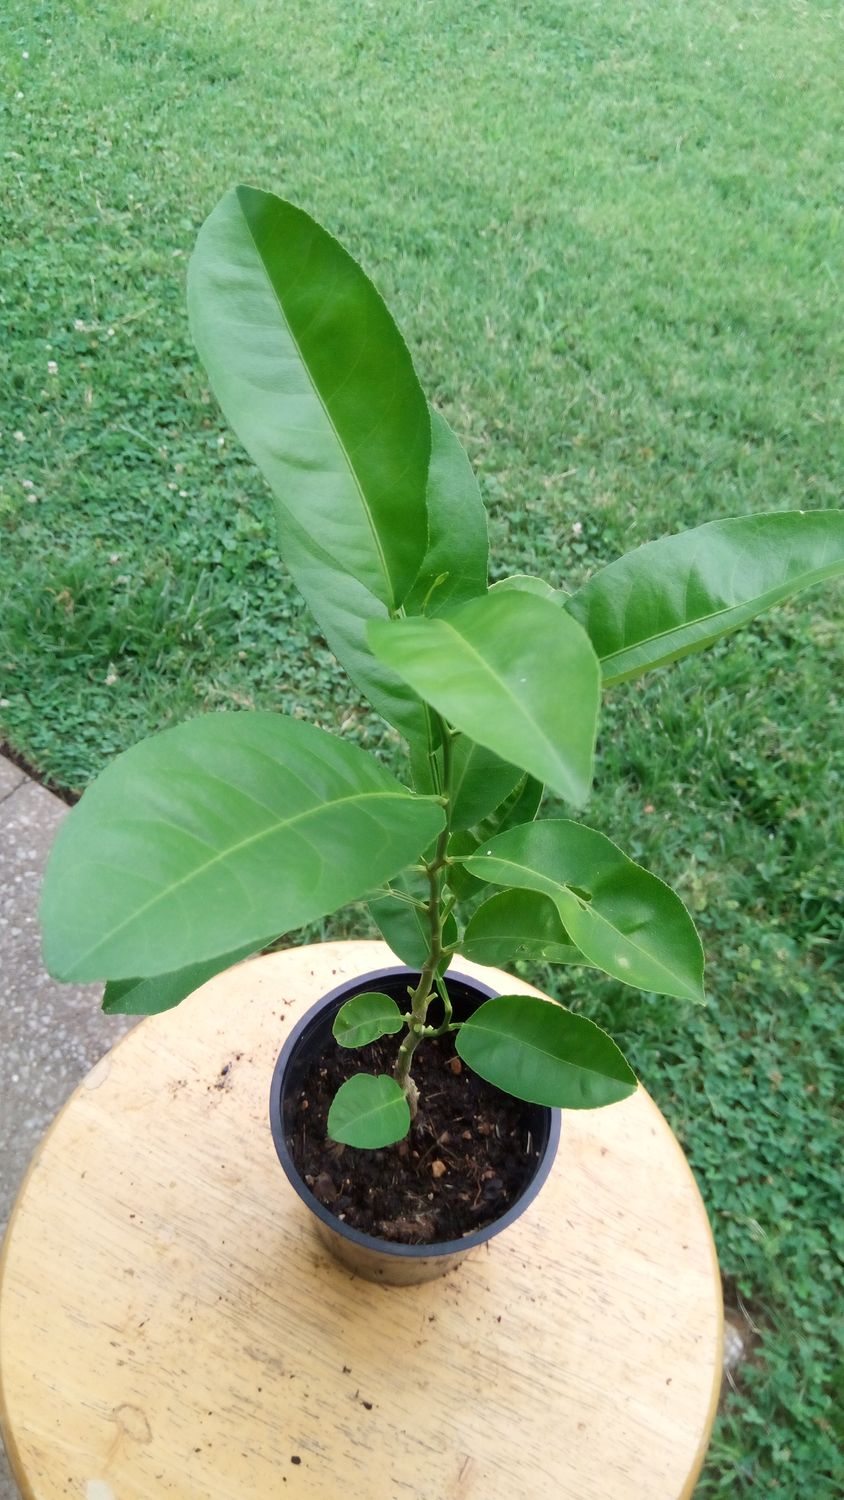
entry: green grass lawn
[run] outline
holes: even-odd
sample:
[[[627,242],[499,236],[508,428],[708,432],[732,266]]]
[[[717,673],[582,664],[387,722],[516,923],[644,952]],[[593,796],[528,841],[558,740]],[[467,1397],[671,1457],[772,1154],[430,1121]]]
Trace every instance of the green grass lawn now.
[[[765,5],[605,0],[286,1],[110,0],[68,6],[7,0],[4,80],[3,477],[0,483],[0,733],[48,777],[77,790],[116,752],[149,731],[204,709],[276,705],[375,745],[381,730],[344,682],[277,561],[265,491],[217,412],[187,337],[184,271],[198,225],[226,187],[242,178],[290,195],[341,236],[379,284],[409,340],[423,384],[466,440],[489,506],[495,575],[532,570],[568,586],[638,541],[731,513],[840,505],[842,386],[840,147],[844,117],[841,11],[813,0],[769,0]],[[610,695],[589,821],[678,888],[697,915],[707,952],[710,1006],[700,1013],[593,978],[576,980],[576,1003],[611,1028],[679,1133],[712,1215],[723,1270],[762,1333],[719,1419],[699,1495],[824,1499],[842,1492],[833,1390],[844,1369],[834,1318],[841,1285],[840,1136],[833,1110],[842,1052],[833,1010],[844,956],[844,704],[841,692],[842,589],[815,592],[708,654]],[[564,995],[572,981],[537,975]]]

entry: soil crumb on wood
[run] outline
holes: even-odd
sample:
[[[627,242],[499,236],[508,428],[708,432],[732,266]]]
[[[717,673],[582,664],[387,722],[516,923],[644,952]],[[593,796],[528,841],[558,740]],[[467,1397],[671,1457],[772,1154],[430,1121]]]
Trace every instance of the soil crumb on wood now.
[[[332,1142],[327,1135],[328,1110],[339,1086],[355,1072],[391,1073],[396,1051],[394,1038],[382,1039],[353,1053],[335,1046],[312,1063],[295,1098],[288,1124],[290,1148],[298,1171],[318,1200],[346,1224],[384,1239],[412,1244],[428,1244],[457,1239],[488,1225],[507,1211],[534,1174],[539,1151],[531,1132],[530,1107],[490,1085],[460,1063],[450,1034],[423,1042],[414,1057],[413,1076],[420,1090],[419,1112],[407,1139],[381,1150],[359,1150]]]

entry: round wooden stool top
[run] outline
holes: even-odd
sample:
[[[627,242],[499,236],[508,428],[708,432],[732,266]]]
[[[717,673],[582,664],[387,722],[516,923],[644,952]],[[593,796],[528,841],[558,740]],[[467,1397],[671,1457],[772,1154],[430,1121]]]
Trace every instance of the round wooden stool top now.
[[[58,1116],[24,1181],[5,1242],[0,1289],[0,1415],[12,1466],[25,1498],[107,1500],[541,1500],[674,1500],[691,1494],[704,1455],[716,1404],[721,1364],[721,1297],[713,1240],[696,1185],[667,1123],[645,1091],[605,1110],[565,1114],[558,1158],[547,1184],[520,1221],[442,1280],[402,1290],[357,1280],[324,1253],[276,1159],[267,1120],[269,1078],[287,1029],[307,1006],[344,979],[396,961],[380,942],[309,946],[254,960],[210,982],[174,1011],[144,1022],[97,1065]],[[526,984],[461,961],[457,966],[508,992],[534,993]]]

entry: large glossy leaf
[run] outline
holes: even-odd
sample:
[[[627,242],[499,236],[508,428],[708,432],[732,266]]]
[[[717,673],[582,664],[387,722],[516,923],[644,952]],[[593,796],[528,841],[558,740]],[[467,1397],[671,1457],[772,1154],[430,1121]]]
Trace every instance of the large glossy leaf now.
[[[202,228],[189,269],[188,300],[192,333],[215,393],[226,416],[274,491],[282,536],[288,517],[318,543],[321,551],[391,609],[401,604],[414,582],[427,549],[428,535],[425,495],[430,451],[430,414],[407,349],[379,294],[348,252],[304,211],[272,194],[242,185],[225,195]]]
[[[430,891],[426,877],[417,878],[404,874],[391,881],[391,887],[396,893],[371,898],[369,904],[372,915],[383,937],[401,962],[412,968],[421,969],[429,955],[431,935],[427,913],[404,898],[411,896],[426,900]],[[458,938],[457,925],[453,916],[449,916],[444,924],[443,941],[445,947],[452,947]],[[447,967],[447,959],[443,961],[441,972]]]
[[[362,1149],[377,1149],[392,1144],[407,1135],[410,1127],[410,1114],[407,1100],[401,1088],[391,1076],[359,1073],[355,1075],[342,1085],[335,1096],[329,1111],[327,1127],[329,1137],[334,1141]]]
[[[403,734],[418,755],[424,756],[429,742],[431,712],[410,687],[373,655],[367,637],[368,622],[372,619],[385,620],[389,618],[388,608],[356,579],[321,550],[318,540],[309,536],[290,522],[279,528],[281,551],[293,577],[331,649],[351,679],[378,712]]]
[[[368,620],[390,618],[386,605],[324,552],[317,537],[308,535],[288,519],[280,529],[281,550],[330,647],[351,678],[378,711],[407,738],[413,756],[418,790],[435,790],[425,763],[430,745],[437,742],[428,706],[422,703],[412,689],[372,653],[367,636]],[[432,615],[449,604],[480,595],[486,590],[488,548],[485,511],[476,481],[462,446],[443,418],[432,410],[432,451],[426,492],[430,537],[420,574],[404,607],[411,614],[425,606]]]
[[[401,1031],[405,1023],[396,1001],[391,997],[378,992],[367,992],[353,997],[341,1006],[334,1020],[332,1034],[339,1045],[348,1048],[359,1048],[372,1042],[383,1036]]]
[[[154,736],[121,755],[95,781],[61,827],[49,862],[42,898],[45,958],[50,971],[63,980],[148,977],[212,958],[315,919],[360,896],[416,859],[444,822],[441,806],[408,792],[363,751],[301,721],[266,713],[210,714]]]
[[[233,952],[191,965],[176,971],[147,978],[136,978],[106,982],[101,1009],[107,1014],[153,1015],[171,1009],[213,977],[267,947],[274,939],[274,935],[258,942],[251,941]]]
[[[566,612],[547,600],[519,591],[503,591],[457,606],[438,619],[407,619],[370,623],[369,638],[375,653],[458,730],[546,783],[577,806],[584,801],[590,788],[600,682],[599,666],[587,636]]]
[[[598,572],[564,604],[586,630],[600,659],[605,685],[619,682],[705,647],[768,608],[816,582],[844,573],[844,511],[771,513],[712,522],[695,529],[646,544]]]
[[[543,820],[500,834],[463,861],[469,872],[490,883],[542,892],[552,898],[573,944],[597,967],[634,987],[695,1001],[703,1000],[703,953],[693,922],[678,896],[660,880],[630,860],[606,836],[570,820]]]
[[[514,889],[496,893],[478,907],[468,922],[459,950],[464,956],[478,963],[494,966],[506,965],[517,959],[563,963],[588,964],[584,956],[571,942],[553,900],[547,895],[529,889]]]
[[[372,655],[365,632],[369,618],[387,618],[394,590],[387,578],[397,571],[408,587],[427,550],[427,408],[399,336],[373,287],[336,242],[300,211],[269,195],[243,190],[226,196],[202,230],[189,271],[189,302],[193,334],[223,411],[273,488],[280,553],[335,656],[373,706],[411,742],[426,745],[428,712],[412,691]],[[276,288],[268,278],[266,233],[257,244],[251,232],[252,209],[268,207],[270,239],[304,261],[303,287],[319,309],[314,334],[328,317],[331,339],[312,361],[309,342],[297,348]],[[372,441],[364,447],[365,485],[345,459],[341,429],[332,437],[331,411],[321,405],[325,353],[336,339],[346,344],[346,355],[328,376],[329,386],[353,354],[371,319],[375,338],[347,380],[343,397],[343,429],[365,420]],[[392,493],[370,515],[364,503],[380,450],[391,470],[409,461],[394,509]],[[398,377],[396,404],[382,380],[395,365]],[[300,406],[305,408],[314,430],[302,431]],[[390,352],[382,366],[380,349]],[[407,522],[408,540],[399,534]]]
[[[429,536],[428,548],[416,581],[405,602],[406,613],[436,615],[451,606],[483,594],[487,590],[488,560],[487,516],[473,470],[458,438],[441,415],[431,409],[431,455],[427,488]]]
[[[437,742],[429,711],[409,686],[373,655],[366,636],[369,619],[388,619],[389,613],[383,602],[324,553],[317,538],[308,536],[288,521],[281,531],[281,546],[287,562],[332,651],[358,687],[378,711],[407,738],[414,758],[414,782],[420,791],[435,790],[426,762],[430,744]],[[420,574],[404,606],[412,614],[426,604],[427,613],[435,614],[449,604],[482,594],[486,589],[488,548],[485,511],[476,481],[462,446],[443,418],[432,410],[432,451],[427,486],[427,508],[431,535]]]
[[[455,1047],[462,1059],[483,1078],[510,1094],[533,1103],[569,1109],[598,1108],[621,1100],[636,1091],[636,1078],[617,1046],[597,1025],[548,1001],[520,995],[493,998],[485,1002],[456,1033]]]

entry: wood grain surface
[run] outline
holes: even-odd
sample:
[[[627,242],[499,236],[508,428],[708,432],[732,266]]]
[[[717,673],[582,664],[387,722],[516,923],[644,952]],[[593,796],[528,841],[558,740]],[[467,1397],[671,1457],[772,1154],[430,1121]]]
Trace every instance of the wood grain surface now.
[[[520,1221],[442,1280],[414,1288],[392,1289],[356,1279],[326,1255],[277,1163],[266,1119],[271,1071],[288,1027],[308,1005],[343,979],[394,961],[382,943],[362,942],[305,947],[252,961],[212,981],[173,1012],[145,1021],[97,1065],[60,1114],[30,1167],[7,1234],[0,1284],[0,1416],[14,1471],[26,1500],[159,1500],[542,1500],[678,1500],[692,1493],[715,1411],[721,1363],[721,1296],[713,1242],[695,1182],[667,1124],[645,1091],[606,1110],[565,1114],[558,1160],[543,1191]],[[536,993],[520,982],[461,961],[459,967],[511,992]]]

